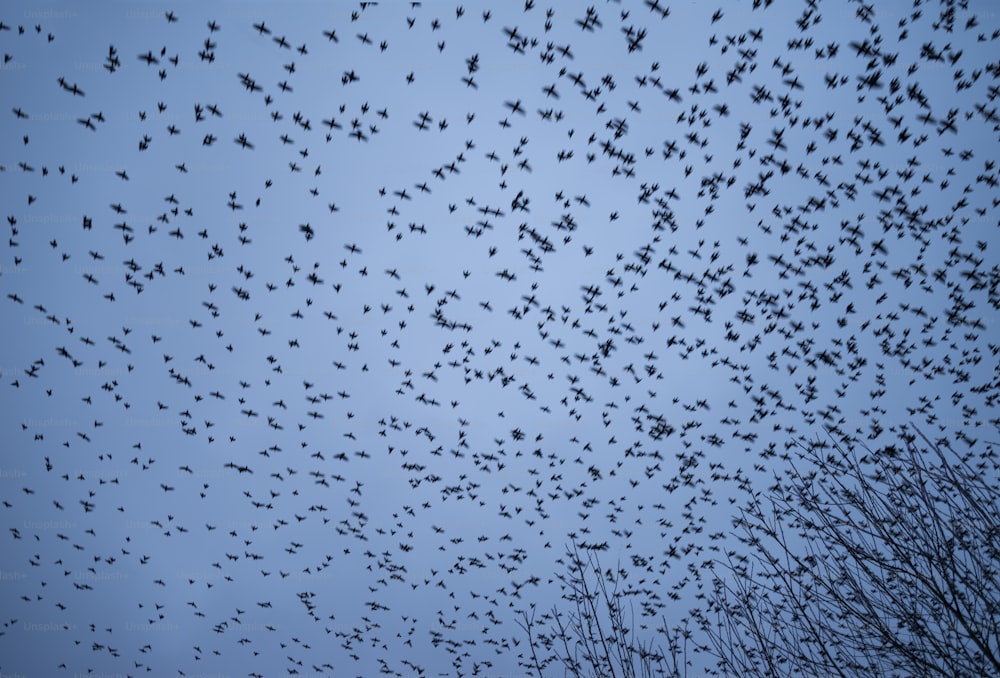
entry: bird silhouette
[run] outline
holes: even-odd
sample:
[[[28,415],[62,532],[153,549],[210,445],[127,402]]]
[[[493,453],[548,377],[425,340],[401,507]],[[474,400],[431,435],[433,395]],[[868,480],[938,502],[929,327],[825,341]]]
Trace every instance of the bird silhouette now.
[[[545,7],[531,0],[443,11],[433,3],[364,2],[331,8],[321,21],[298,8],[214,17],[212,7],[51,16],[16,4],[0,24],[10,113],[4,125],[8,242],[0,270],[7,321],[2,346],[4,524],[1,650],[11,672],[46,675],[68,666],[106,674],[306,673],[512,675],[553,673],[574,563],[592,556],[633,605],[638,633],[660,640],[665,617],[700,630],[719,564],[754,557],[731,529],[740,508],[764,491],[784,492],[801,447],[830,439],[891,455],[913,422],[946,439],[995,480],[996,261],[990,234],[997,224],[996,17],[960,1],[935,11],[862,5],[840,13],[810,1],[788,14],[767,0],[729,6],[626,0],[613,6]],[[517,623],[537,613],[531,642]],[[700,652],[692,671],[718,669]]]

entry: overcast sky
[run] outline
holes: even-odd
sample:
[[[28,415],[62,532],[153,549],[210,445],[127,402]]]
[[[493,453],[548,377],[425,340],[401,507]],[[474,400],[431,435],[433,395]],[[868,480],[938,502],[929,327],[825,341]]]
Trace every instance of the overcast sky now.
[[[738,504],[775,481],[794,442],[830,437],[884,447],[908,424],[980,452],[997,439],[997,285],[998,13],[991,3],[703,3],[658,1],[584,4],[386,2],[178,3],[6,3],[0,13],[0,199],[9,230],[0,260],[3,318],[0,324],[0,491],[4,546],[0,550],[0,675],[376,675],[523,675],[530,650],[516,621],[521,610],[559,608],[566,545],[574,540],[626,575],[644,638],[704,608],[712,561],[740,544],[726,535]],[[695,674],[712,661],[692,654]]]

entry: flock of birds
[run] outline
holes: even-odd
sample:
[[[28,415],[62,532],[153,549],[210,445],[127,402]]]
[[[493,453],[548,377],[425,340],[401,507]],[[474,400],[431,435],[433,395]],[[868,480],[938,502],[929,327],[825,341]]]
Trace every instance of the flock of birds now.
[[[524,675],[535,661],[517,615],[530,610],[543,627],[561,601],[566,544],[574,543],[620,575],[641,633],[655,640],[668,625],[698,630],[715,560],[741,553],[728,522],[747,494],[778,484],[798,441],[836,440],[890,446],[909,421],[933,430],[993,473],[998,377],[997,151],[1000,147],[1000,22],[988,3],[915,1],[912,5],[760,0],[715,8],[657,0],[549,7],[528,0],[516,7],[373,2],[265,14],[265,8],[95,9],[0,14],[0,96],[4,103],[0,192],[9,232],[0,263],[3,309],[0,597],[0,672],[54,675]],[[691,666],[710,671],[711,658],[693,651]]]

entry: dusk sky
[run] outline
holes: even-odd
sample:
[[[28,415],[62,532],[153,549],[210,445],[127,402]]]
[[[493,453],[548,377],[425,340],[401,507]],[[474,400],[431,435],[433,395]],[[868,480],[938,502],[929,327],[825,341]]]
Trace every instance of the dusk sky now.
[[[0,676],[526,675],[531,654],[519,614],[566,609],[560,582],[573,541],[619,572],[633,602],[638,634],[656,644],[667,628],[690,628],[689,675],[703,675],[715,659],[695,649],[715,561],[744,548],[729,532],[739,505],[780,478],[798,443],[824,439],[879,449],[914,427],[977,455],[998,445],[998,203],[1000,13],[992,2],[608,2],[584,3],[294,2],[5,3],[0,10],[0,195],[9,241],[0,245],[0,522]]]

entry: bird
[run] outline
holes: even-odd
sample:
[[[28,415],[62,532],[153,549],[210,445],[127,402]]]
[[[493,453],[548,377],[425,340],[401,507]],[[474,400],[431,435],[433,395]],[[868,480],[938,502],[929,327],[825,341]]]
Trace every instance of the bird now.
[[[2,643],[47,630],[45,653],[6,652],[23,674],[81,665],[97,673],[332,673],[334,665],[361,674],[549,675],[559,669],[579,574],[632,608],[638,639],[662,639],[661,619],[674,619],[700,648],[726,563],[743,569],[759,555],[732,528],[763,496],[794,498],[792,483],[809,449],[825,460],[840,445],[874,449],[857,463],[886,479],[918,427],[951,444],[967,465],[995,481],[995,381],[984,377],[999,351],[989,329],[995,324],[997,171],[995,135],[997,17],[959,2],[934,13],[916,5],[891,17],[872,5],[835,18],[812,1],[784,15],[764,0],[737,6],[637,0],[574,7],[487,3],[475,13],[418,2],[395,4],[365,0],[316,17],[299,7],[219,17],[210,6],[128,11],[127,36],[98,12],[25,12],[20,26],[0,25],[10,114],[3,129],[16,160],[5,162],[8,240],[0,271],[10,333],[0,363],[1,423],[9,447],[0,476],[13,487],[0,507],[6,534]],[[708,651],[688,657],[694,673],[718,670]],[[818,491],[829,478],[815,475],[804,492]]]

